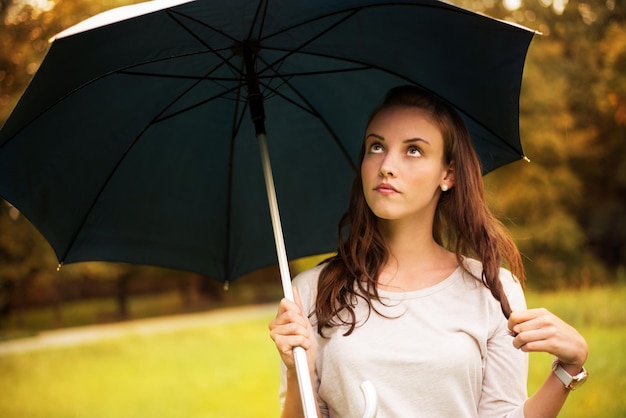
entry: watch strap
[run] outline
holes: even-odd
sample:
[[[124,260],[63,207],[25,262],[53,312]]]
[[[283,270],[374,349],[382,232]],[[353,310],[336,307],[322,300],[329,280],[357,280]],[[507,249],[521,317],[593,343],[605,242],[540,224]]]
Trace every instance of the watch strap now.
[[[586,380],[588,374],[584,367],[583,367],[581,372],[574,376],[570,375],[562,366],[557,357],[553,362],[552,367],[553,372],[558,379],[563,383],[566,389],[571,390],[575,389]]]

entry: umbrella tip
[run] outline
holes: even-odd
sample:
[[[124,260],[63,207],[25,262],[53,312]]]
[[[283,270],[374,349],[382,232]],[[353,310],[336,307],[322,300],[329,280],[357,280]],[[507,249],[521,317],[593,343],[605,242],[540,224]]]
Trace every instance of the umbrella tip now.
[[[63,265],[63,262],[60,262],[58,265],[56,270],[57,272],[60,271]]]
[[[229,289],[229,280],[226,280],[224,283],[223,289],[224,291],[228,291]]]
[[[532,161],[526,156],[524,154],[522,157],[523,160],[529,163]]]

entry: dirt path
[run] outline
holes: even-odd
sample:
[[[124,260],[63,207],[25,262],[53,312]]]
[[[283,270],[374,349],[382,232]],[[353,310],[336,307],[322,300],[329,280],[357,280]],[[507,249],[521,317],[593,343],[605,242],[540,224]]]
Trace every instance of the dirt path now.
[[[144,335],[158,333],[164,333],[182,329],[250,320],[273,315],[277,308],[277,303],[220,309],[199,313],[177,315],[164,317],[132,320],[118,323],[92,325],[41,332],[37,336],[4,342],[0,342],[0,356],[7,354],[41,349],[45,348],[75,345],[106,339],[119,338],[129,334]]]

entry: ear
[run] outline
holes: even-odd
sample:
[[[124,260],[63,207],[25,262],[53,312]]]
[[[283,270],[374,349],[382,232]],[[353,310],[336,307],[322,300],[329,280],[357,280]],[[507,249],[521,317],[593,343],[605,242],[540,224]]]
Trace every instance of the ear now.
[[[455,177],[454,162],[451,162],[445,170],[444,172],[444,176],[442,180],[442,184],[445,184],[450,190],[455,184]]]

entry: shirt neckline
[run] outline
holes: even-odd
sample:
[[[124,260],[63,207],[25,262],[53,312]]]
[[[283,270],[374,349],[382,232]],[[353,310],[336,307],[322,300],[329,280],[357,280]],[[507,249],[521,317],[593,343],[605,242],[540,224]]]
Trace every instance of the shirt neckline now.
[[[391,291],[378,289],[378,293],[380,297],[390,300],[399,300],[414,299],[429,296],[445,289],[453,284],[462,277],[463,266],[459,265],[450,275],[434,285],[421,289],[410,291]]]

